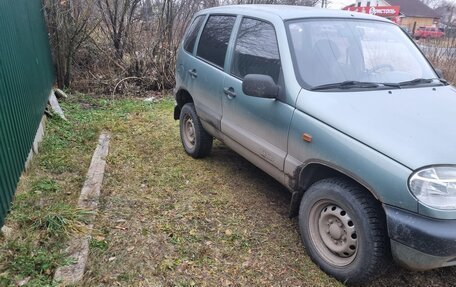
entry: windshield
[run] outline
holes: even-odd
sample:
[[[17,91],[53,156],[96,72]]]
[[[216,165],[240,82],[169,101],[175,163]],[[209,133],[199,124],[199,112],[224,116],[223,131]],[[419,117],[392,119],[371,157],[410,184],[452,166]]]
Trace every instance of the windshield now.
[[[288,22],[288,27],[292,45],[292,51],[295,68],[301,83],[306,88],[312,88],[325,85],[349,81],[375,83],[387,83],[391,84],[411,81],[417,79],[433,79],[438,77],[430,65],[410,39],[396,25],[382,22],[350,19],[311,19]]]

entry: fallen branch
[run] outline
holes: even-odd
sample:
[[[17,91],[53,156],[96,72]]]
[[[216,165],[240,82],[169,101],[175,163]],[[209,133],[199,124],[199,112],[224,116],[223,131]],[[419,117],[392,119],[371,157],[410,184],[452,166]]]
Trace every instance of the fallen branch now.
[[[122,83],[124,81],[132,79],[138,79],[142,80],[144,78],[140,77],[137,77],[133,76],[131,77],[127,77],[121,80],[116,84],[112,93],[112,98],[113,96],[114,98],[115,92],[120,83]]]

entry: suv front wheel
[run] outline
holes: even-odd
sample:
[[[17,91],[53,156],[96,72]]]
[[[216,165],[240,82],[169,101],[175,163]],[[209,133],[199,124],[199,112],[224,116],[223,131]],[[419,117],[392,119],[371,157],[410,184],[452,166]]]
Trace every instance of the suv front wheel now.
[[[352,283],[364,283],[383,273],[387,268],[389,261],[389,247],[383,211],[378,203],[369,192],[356,184],[344,179],[333,178],[319,181],[314,184],[307,190],[302,198],[299,215],[299,223],[302,240],[310,257],[322,270],[343,282]]]
[[[203,127],[197,114],[193,103],[187,103],[182,107],[180,115],[180,135],[183,146],[187,154],[188,154],[194,158],[202,158],[210,154],[212,147],[213,141],[213,137],[206,132]]]

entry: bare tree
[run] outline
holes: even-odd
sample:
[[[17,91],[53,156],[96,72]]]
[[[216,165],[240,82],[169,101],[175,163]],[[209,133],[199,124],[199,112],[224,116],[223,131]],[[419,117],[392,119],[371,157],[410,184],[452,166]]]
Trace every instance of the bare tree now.
[[[456,3],[449,1],[444,0],[440,2],[437,6],[435,10],[442,16],[441,21],[444,24],[451,27],[454,27],[456,23]]]
[[[432,8],[433,8],[437,5],[439,5],[437,4],[443,0],[421,0],[421,2],[422,2],[428,6]]]
[[[119,59],[123,58],[125,46],[128,39],[131,26],[138,7],[141,0],[96,0],[101,14],[102,21],[104,22],[107,33],[111,40],[116,51],[116,55]]]
[[[83,43],[87,41],[92,33],[97,27],[99,22],[93,18],[93,12],[94,4],[93,0],[71,0],[67,1],[51,0],[45,0],[44,5],[50,37],[50,41],[53,48],[53,56],[56,69],[57,83],[60,87],[69,87],[72,76],[72,66],[75,55]]]
[[[50,29],[59,81],[64,86],[69,86],[71,77],[71,66],[77,73],[76,80],[85,92],[90,87],[91,92],[95,86],[101,89],[100,93],[108,93],[113,94],[125,91],[142,93],[138,89],[151,90],[165,90],[174,87],[174,73],[176,61],[176,51],[181,39],[195,12],[204,8],[222,5],[235,4],[282,4],[308,6],[314,6],[324,0],[44,0],[47,4],[49,31]],[[76,51],[80,52],[75,56]]]

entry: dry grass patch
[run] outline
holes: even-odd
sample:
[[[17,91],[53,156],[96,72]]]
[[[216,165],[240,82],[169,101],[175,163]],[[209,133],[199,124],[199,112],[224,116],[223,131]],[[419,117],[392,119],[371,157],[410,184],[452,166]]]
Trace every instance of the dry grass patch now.
[[[338,282],[324,274],[307,256],[300,241],[296,219],[288,219],[289,194],[283,187],[267,175],[217,141],[211,156],[202,160],[195,160],[186,155],[181,146],[178,130],[178,123],[172,119],[173,100],[164,100],[150,106],[148,110],[130,113],[127,121],[115,124],[100,212],[97,222],[98,236],[92,243],[102,248],[93,247],[85,283],[88,286],[249,286],[340,286]],[[423,273],[413,273],[395,267],[387,276],[372,283],[371,286],[386,286],[415,285],[444,286],[453,281],[456,269],[452,268]]]
[[[128,122],[115,124],[99,216],[97,220],[98,236],[94,238],[90,262],[85,284],[110,286],[115,284],[142,286],[160,285],[169,286],[218,286],[305,285],[338,286],[338,282],[328,277],[310,262],[301,246],[297,231],[296,221],[288,219],[286,205],[290,195],[279,184],[221,144],[216,142],[212,156],[204,160],[193,160],[183,152],[178,135],[178,123],[172,120],[173,101],[165,100],[152,106],[150,112],[129,114]]]
[[[186,155],[180,143],[177,122],[172,119],[174,103],[172,99],[163,99],[152,104],[138,99],[116,100],[79,96],[62,103],[70,122],[50,121],[42,154],[34,161],[32,169],[21,181],[18,197],[8,221],[17,231],[17,236],[10,240],[0,241],[0,286],[14,286],[22,279],[30,277],[29,286],[50,286],[56,264],[65,264],[65,255],[61,252],[66,235],[85,218],[70,206],[75,206],[100,130],[108,130],[111,134],[110,151],[93,238],[90,244],[90,255],[83,286],[342,286],[324,273],[308,258],[299,238],[297,220],[288,218],[289,193],[273,179],[216,140],[211,156],[202,160],[195,160]],[[456,279],[456,267],[427,272],[409,272],[399,268],[395,268],[384,277],[371,283],[370,286],[450,286]],[[45,224],[36,224],[36,220],[27,220],[36,214],[37,206],[42,206],[40,218],[70,218],[69,224],[55,225],[57,233],[50,232]]]

